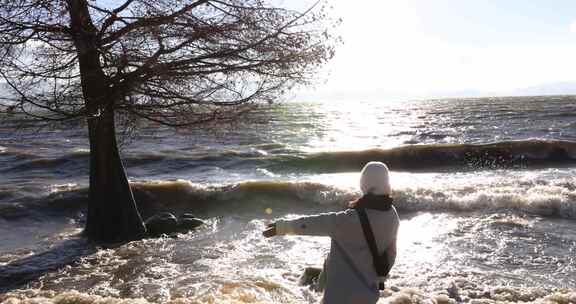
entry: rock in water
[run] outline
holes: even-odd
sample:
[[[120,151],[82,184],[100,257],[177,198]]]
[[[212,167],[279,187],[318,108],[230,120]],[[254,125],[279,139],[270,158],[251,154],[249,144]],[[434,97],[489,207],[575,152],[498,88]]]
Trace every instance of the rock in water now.
[[[151,217],[146,220],[145,223],[147,230],[148,234],[155,237],[164,234],[170,234],[179,231],[179,224],[177,219],[172,213],[168,212],[162,212]]]
[[[189,213],[184,213],[180,218],[179,226],[181,230],[186,230],[186,231],[194,229],[202,225],[206,223],[202,220],[194,216],[193,214]]]
[[[181,233],[188,232],[206,223],[202,220],[189,213],[184,213],[178,220],[175,215],[169,212],[162,212],[151,217],[146,220],[145,223],[149,236],[153,237],[157,237],[164,234],[171,236],[176,236],[176,233]]]
[[[310,267],[306,267],[302,275],[299,280],[299,284],[305,286],[314,284],[318,279],[322,270],[321,268]]]

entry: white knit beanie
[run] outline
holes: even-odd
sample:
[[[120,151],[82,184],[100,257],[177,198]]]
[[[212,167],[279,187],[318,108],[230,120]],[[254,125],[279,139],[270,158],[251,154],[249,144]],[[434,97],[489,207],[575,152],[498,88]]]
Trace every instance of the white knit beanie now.
[[[360,183],[360,188],[363,194],[371,193],[377,195],[391,195],[391,189],[389,179],[389,172],[388,168],[384,163],[380,162],[372,161],[365,165],[361,172]]]

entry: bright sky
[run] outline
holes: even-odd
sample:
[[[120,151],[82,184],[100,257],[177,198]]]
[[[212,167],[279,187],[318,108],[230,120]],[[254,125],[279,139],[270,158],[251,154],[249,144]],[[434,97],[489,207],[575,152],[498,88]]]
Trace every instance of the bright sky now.
[[[556,83],[573,83],[576,92],[576,1],[572,0],[366,0],[362,1],[330,0],[334,7],[333,12],[344,19],[341,29],[345,43],[337,52],[336,58],[327,67],[331,73],[326,82],[298,95],[316,99],[331,99],[405,97],[511,94],[519,94],[519,89]],[[305,3],[315,2],[307,0],[296,0]]]

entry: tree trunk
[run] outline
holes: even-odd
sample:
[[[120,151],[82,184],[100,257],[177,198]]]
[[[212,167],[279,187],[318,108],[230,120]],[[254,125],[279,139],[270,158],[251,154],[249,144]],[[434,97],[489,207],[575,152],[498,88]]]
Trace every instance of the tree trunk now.
[[[90,148],[90,179],[89,202],[85,234],[91,239],[105,242],[130,240],[140,238],[145,234],[146,230],[139,213],[117,148],[114,117],[114,107],[116,99],[121,97],[108,86],[108,80],[102,69],[100,62],[99,44],[97,40],[97,30],[94,26],[88,8],[88,0],[67,0],[70,17],[70,26],[78,54],[82,89],[88,116],[88,121]]]
[[[111,241],[130,240],[143,237],[146,231],[136,205],[119,153],[117,146],[114,122],[114,114],[112,110],[106,110],[98,117],[90,118],[88,122],[89,126],[90,148],[90,182],[88,211],[85,232],[88,237],[100,241]]]

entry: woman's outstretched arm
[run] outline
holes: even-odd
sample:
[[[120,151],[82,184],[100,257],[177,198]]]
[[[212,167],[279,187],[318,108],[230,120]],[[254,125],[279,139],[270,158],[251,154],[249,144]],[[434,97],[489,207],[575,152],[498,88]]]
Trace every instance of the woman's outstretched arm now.
[[[346,222],[349,217],[349,211],[344,211],[340,212],[333,212],[301,217],[291,220],[281,220],[269,225],[263,233],[264,237],[269,237],[277,235],[300,235],[323,236],[333,236],[339,227],[340,228]]]

